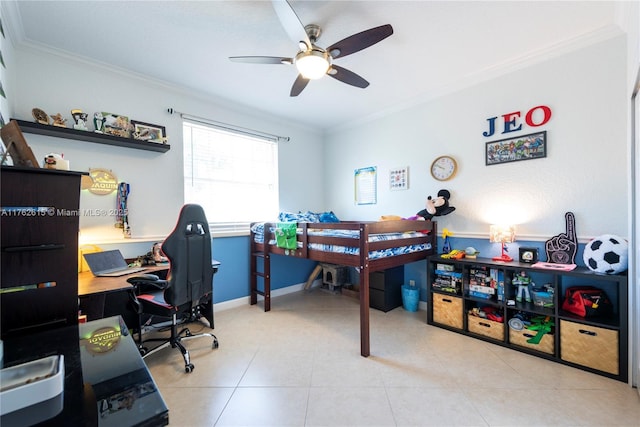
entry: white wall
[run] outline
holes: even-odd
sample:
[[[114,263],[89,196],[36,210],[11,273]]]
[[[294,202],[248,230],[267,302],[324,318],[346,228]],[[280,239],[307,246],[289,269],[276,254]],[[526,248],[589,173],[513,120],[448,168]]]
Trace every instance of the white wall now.
[[[564,213],[571,210],[575,214],[577,234],[584,239],[606,233],[628,236],[628,195],[626,57],[625,37],[620,36],[547,61],[353,128],[338,130],[325,143],[326,202],[341,217],[347,219],[375,219],[384,214],[410,216],[423,208],[426,197],[445,187],[452,192],[451,204],[458,209],[448,216],[438,218],[440,228],[447,227],[458,236],[488,237],[489,224],[504,221],[515,224],[519,239],[544,240],[565,230]],[[546,158],[485,167],[485,142],[547,130],[548,153]],[[552,110],[552,119],[545,125],[537,128],[523,127],[522,131],[504,135],[497,134],[490,138],[483,137],[488,118],[520,110],[523,116],[531,107],[547,104]],[[353,198],[353,175],[355,168],[378,166],[378,201],[377,205],[355,206]],[[459,172],[453,180],[441,183],[430,177],[429,168],[434,158],[444,154],[454,155],[459,165]],[[406,191],[388,191],[389,169],[398,166],[410,166],[410,189]]]
[[[629,333],[630,341],[630,351],[632,355],[630,359],[630,371],[632,375],[632,382],[637,388],[640,384],[640,286],[640,249],[640,202],[638,197],[640,189],[640,140],[640,100],[638,96],[640,81],[640,2],[625,2],[620,4],[617,10],[617,19],[621,27],[628,33],[627,52],[628,61],[627,68],[627,93],[631,99],[628,116],[634,121],[633,125],[628,127],[631,157],[630,161],[632,185],[628,196],[631,200],[630,213],[631,244],[629,261],[630,295],[630,303],[629,307],[631,328]],[[640,387],[637,391],[640,395]],[[634,102],[634,107],[630,106]]]
[[[183,163],[181,121],[179,115],[170,115],[166,110],[171,107],[178,111],[244,127],[290,137],[292,141],[279,144],[281,209],[286,210],[320,210],[324,207],[322,173],[322,135],[308,129],[294,126],[279,119],[238,107],[229,101],[205,99],[196,94],[187,92],[110,68],[82,62],[75,59],[21,46],[16,50],[15,67],[20,71],[13,84],[13,110],[15,118],[33,121],[31,109],[37,106],[49,114],[61,113],[71,121],[70,110],[77,107],[92,116],[95,111],[110,112],[127,116],[131,119],[165,126],[171,149],[165,154],[30,134],[25,135],[37,158],[41,159],[50,152],[61,153],[69,160],[72,170],[86,171],[90,168],[103,168],[112,170],[119,180],[130,183],[129,217],[133,238],[161,238],[172,230],[179,210],[183,203]],[[81,216],[81,242],[96,242],[122,239],[121,230],[114,227],[115,218]],[[100,197],[83,190],[81,197],[81,209],[110,209],[116,206],[115,194]],[[313,193],[306,190],[310,187],[317,188]],[[309,187],[299,185],[300,181],[306,182]],[[219,203],[230,203],[227,199]]]

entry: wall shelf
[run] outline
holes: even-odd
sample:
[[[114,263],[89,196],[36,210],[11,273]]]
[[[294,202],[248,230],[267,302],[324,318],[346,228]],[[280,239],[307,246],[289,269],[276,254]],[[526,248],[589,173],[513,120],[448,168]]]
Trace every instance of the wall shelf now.
[[[47,125],[16,119],[11,119],[16,121],[23,132],[28,133],[44,135],[54,137],[103,144],[121,147],[137,149],[164,153],[170,149],[170,145],[135,140],[135,139],[97,133],[89,131],[84,131]]]

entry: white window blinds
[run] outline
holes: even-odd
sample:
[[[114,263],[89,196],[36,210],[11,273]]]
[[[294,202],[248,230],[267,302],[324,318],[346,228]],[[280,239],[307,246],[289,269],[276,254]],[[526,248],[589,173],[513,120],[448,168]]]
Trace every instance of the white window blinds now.
[[[204,208],[213,234],[247,234],[250,222],[277,218],[278,208],[278,145],[273,140],[256,137],[208,125],[183,121],[185,203],[198,203]]]

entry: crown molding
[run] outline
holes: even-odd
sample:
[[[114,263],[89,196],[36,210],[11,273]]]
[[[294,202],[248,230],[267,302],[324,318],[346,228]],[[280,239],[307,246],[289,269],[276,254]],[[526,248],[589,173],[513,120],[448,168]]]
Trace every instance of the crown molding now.
[[[39,56],[47,55],[70,62],[74,62],[83,66],[110,73],[117,74],[125,78],[137,80],[146,85],[154,86],[164,91],[170,91],[201,102],[215,105],[225,110],[245,115],[250,114],[254,117],[285,125],[289,128],[294,127],[304,132],[322,134],[318,129],[299,124],[293,125],[287,120],[268,112],[251,106],[252,112],[248,112],[246,105],[242,105],[233,100],[216,95],[206,93],[139,73],[104,62],[71,53],[66,50],[23,39],[16,47],[22,51],[31,51]]]
[[[457,81],[426,93],[418,94],[410,100],[385,109],[363,118],[335,128],[327,132],[327,134],[361,126],[398,112],[421,105],[439,98],[465,89],[499,77],[561,56],[626,34],[621,27],[615,24],[610,24],[599,29],[537,49],[528,52],[515,58],[492,65],[469,73]]]
[[[624,32],[631,33],[640,21],[640,3],[636,1],[616,1],[614,9],[614,21]]]
[[[7,18],[2,20],[2,24],[6,37],[14,47],[16,46],[25,40],[25,35],[20,12],[17,6],[17,1],[0,1],[0,16]]]

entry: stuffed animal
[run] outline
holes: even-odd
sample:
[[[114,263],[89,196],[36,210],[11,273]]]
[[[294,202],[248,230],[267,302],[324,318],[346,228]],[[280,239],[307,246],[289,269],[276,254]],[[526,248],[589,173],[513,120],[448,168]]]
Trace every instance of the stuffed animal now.
[[[428,196],[426,203],[426,208],[418,212],[417,215],[422,217],[426,220],[430,220],[435,216],[441,216],[446,215],[454,211],[455,207],[449,205],[450,191],[443,189],[438,192],[436,199],[431,197],[432,196]]]

